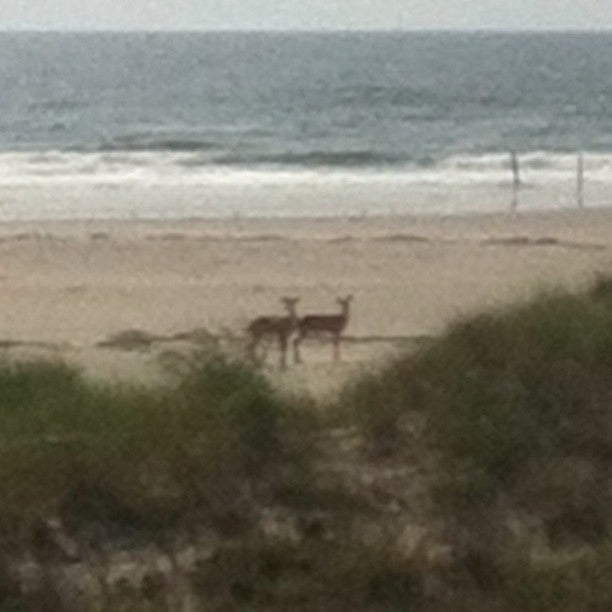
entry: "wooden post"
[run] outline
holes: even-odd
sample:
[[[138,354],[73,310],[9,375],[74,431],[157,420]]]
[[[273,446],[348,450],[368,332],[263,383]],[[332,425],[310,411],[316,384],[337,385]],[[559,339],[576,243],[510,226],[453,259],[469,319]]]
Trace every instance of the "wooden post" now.
[[[513,178],[512,188],[513,188],[512,201],[511,208],[512,212],[516,211],[518,204],[518,195],[520,184],[521,184],[520,177],[519,159],[515,151],[511,151],[511,166]]]
[[[584,161],[583,154],[579,153],[577,160],[577,190],[576,194],[577,200],[577,206],[582,209],[585,205],[584,200]]]

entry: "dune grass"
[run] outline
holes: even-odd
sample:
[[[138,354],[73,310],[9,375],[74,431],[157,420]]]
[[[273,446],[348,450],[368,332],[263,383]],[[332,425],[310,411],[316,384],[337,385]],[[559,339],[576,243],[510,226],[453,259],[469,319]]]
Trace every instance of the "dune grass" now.
[[[273,495],[292,474],[307,471],[307,432],[299,415],[301,408],[277,397],[264,377],[242,364],[218,356],[196,364],[176,385],[155,389],[134,388],[96,384],[84,380],[78,373],[63,364],[41,363],[7,364],[0,366],[0,518],[0,533],[11,538],[32,530],[38,522],[56,516],[75,529],[94,520],[131,529],[160,530],[201,521],[246,521],[255,495]],[[291,433],[298,423],[302,430],[299,435]]]
[[[445,473],[448,499],[470,510],[482,503],[487,504],[502,491],[528,494],[527,472],[533,472],[547,481],[550,488],[558,488],[559,500],[572,495],[561,475],[573,469],[572,486],[582,477],[582,485],[597,487],[600,478],[607,479],[612,446],[612,301],[600,286],[581,296],[558,291],[544,293],[527,303],[472,317],[451,326],[445,334],[422,351],[396,360],[381,372],[355,381],[340,400],[340,408],[346,419],[349,414],[373,444],[398,451],[411,440],[404,434],[403,423],[420,414],[426,421],[426,442],[439,456],[441,473]],[[579,469],[585,461],[590,468]]]
[[[135,532],[155,537],[167,531],[211,525],[235,538],[195,573],[197,591],[210,609],[295,610],[335,609],[380,610],[531,612],[611,609],[612,597],[608,576],[612,561],[612,281],[602,277],[592,289],[581,294],[549,290],[524,303],[488,312],[457,322],[431,344],[351,383],[330,408],[330,423],[354,425],[384,462],[422,462],[426,469],[436,528],[453,550],[453,560],[437,568],[422,559],[406,560],[394,550],[365,546],[351,532],[351,500],[316,487],[318,421],[307,401],[280,397],[260,372],[223,356],[197,360],[172,384],[155,389],[90,383],[64,364],[0,364],[0,536],[5,547],[33,540],[42,521],[58,516],[67,530],[76,535],[93,524],[104,526],[104,537]],[[332,513],[337,524],[330,537],[303,534],[302,541],[265,539],[249,528],[255,507],[279,504]]]
[[[367,547],[344,539],[340,541],[307,541],[298,545],[286,542],[250,540],[233,549],[225,549],[198,573],[196,581],[199,594],[211,610],[296,611],[333,610],[374,611],[405,611],[418,610],[423,601],[419,571],[409,561],[399,558],[389,550]]]
[[[552,292],[520,307],[478,317],[454,326],[448,334],[414,363],[410,387],[412,404],[427,413],[429,437],[441,457],[442,491],[455,511],[464,510],[470,512],[505,495],[519,506],[542,516],[551,539],[566,532],[585,538],[596,539],[608,531],[609,496],[604,493],[612,457],[612,303],[586,295],[576,296]]]
[[[424,462],[429,461],[431,494],[438,514],[445,521],[460,569],[442,581],[450,591],[440,598],[442,609],[491,610],[604,610],[612,606],[612,594],[602,573],[609,566],[612,511],[612,280],[602,277],[591,289],[581,294],[546,290],[527,302],[485,313],[452,324],[444,334],[423,350],[398,358],[379,373],[360,378],[348,387],[336,406],[336,414],[358,426],[373,449],[400,457],[417,447]],[[536,552],[541,548],[552,557],[544,562]]]

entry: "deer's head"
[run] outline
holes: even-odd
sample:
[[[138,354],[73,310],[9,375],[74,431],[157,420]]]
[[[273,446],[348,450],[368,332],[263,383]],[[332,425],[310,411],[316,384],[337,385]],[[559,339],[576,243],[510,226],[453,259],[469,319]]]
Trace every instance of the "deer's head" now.
[[[353,300],[353,296],[352,295],[348,295],[344,298],[340,297],[337,298],[337,302],[341,307],[344,311],[348,311],[349,305],[352,300]]]
[[[295,307],[296,305],[299,301],[299,297],[282,297],[280,301],[285,307],[289,313],[295,313]]]

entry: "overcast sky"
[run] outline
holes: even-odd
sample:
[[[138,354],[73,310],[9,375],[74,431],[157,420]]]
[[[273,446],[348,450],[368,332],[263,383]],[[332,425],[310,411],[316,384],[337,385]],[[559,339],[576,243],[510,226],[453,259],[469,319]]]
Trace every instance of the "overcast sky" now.
[[[291,29],[496,29],[612,29],[612,0],[0,0],[0,29],[60,29],[144,30]]]

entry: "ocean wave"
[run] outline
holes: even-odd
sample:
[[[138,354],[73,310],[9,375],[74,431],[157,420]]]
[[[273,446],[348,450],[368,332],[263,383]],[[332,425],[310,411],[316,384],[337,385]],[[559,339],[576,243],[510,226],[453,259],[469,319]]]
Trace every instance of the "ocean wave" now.
[[[226,151],[237,142],[265,141],[272,133],[258,125],[245,124],[227,125],[206,125],[195,127],[178,124],[157,127],[145,126],[140,130],[115,135],[99,144],[94,150],[98,152],[162,152],[191,153],[222,152]]]
[[[544,175],[554,173],[568,174],[576,171],[577,163],[580,153],[570,152],[532,151],[517,154],[520,169],[529,171],[540,172]],[[439,167],[460,172],[494,172],[507,171],[511,166],[511,152],[496,152],[491,154],[473,155],[457,155],[448,157],[439,163]],[[582,154],[585,169],[595,172],[612,171],[612,153],[586,152]]]
[[[49,151],[0,153],[0,185],[38,185],[52,183],[70,184],[183,185],[274,183],[313,181],[355,181],[384,182],[388,180],[410,184],[474,186],[507,184],[511,179],[510,154],[497,152],[479,155],[456,155],[440,159],[429,157],[411,160],[374,151],[316,151],[299,153],[265,154],[247,153],[210,157],[199,151],[118,150],[101,152]],[[534,151],[518,155],[522,181],[533,185],[576,180],[577,154]],[[612,184],[612,153],[584,153],[583,166],[587,179]]]
[[[385,166],[401,164],[407,161],[405,156],[395,155],[374,151],[364,150],[328,151],[317,150],[302,152],[290,152],[269,154],[265,153],[235,153],[214,157],[214,164],[232,166],[236,165],[245,166],[270,165],[308,167],[370,167]]]
[[[159,151],[182,152],[188,152],[209,151],[223,148],[220,143],[207,139],[180,137],[130,136],[118,137],[112,141],[104,144],[99,147],[99,151],[131,151],[136,152]]]

